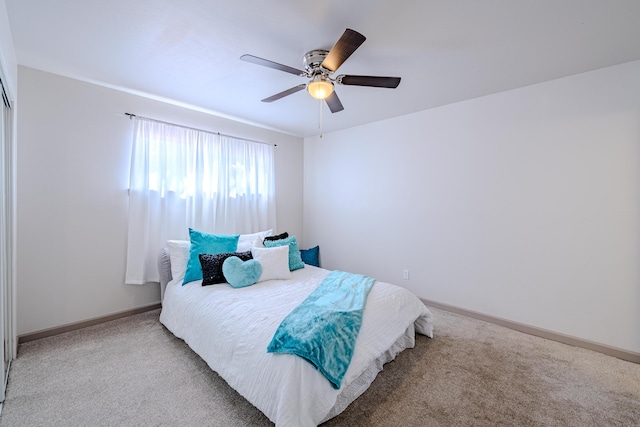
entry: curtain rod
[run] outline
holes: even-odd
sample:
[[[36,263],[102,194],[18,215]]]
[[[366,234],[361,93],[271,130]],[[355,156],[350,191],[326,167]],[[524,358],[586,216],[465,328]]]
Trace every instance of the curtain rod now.
[[[219,132],[215,132],[207,130],[191,127],[169,122],[155,119],[134,114],[125,112],[124,114],[130,118],[128,119],[132,119],[135,117],[146,120],[153,121],[159,123],[175,126],[191,130],[213,134],[237,139],[241,139],[246,141],[268,145],[272,145],[277,148],[277,144],[273,144],[261,141],[253,140],[226,134],[222,134]]]

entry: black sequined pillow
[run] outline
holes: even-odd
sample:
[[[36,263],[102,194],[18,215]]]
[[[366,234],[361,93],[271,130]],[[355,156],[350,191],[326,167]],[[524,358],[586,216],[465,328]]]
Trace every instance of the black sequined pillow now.
[[[272,236],[268,236],[263,239],[263,241],[272,241],[281,240],[289,237],[289,236],[288,232],[283,232],[283,233],[276,235]]]
[[[228,258],[234,255],[244,261],[252,259],[251,251],[246,252],[225,253],[215,254],[200,254],[199,257],[203,275],[202,286],[217,284],[227,282],[223,275],[222,266],[223,262]]]

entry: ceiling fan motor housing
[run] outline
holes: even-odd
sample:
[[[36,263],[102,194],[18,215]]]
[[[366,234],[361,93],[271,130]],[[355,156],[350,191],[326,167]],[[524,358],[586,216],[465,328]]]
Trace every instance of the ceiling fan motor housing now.
[[[313,50],[306,53],[303,58],[303,62],[305,69],[309,74],[311,76],[313,76],[320,73],[326,75],[330,74],[330,70],[326,70],[320,66],[328,54],[329,52],[328,50],[318,49],[317,50]]]

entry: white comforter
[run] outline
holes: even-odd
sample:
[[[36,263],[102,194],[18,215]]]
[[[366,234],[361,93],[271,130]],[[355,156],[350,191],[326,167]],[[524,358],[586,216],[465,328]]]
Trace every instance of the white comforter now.
[[[182,339],[234,388],[279,427],[292,426],[298,427],[318,425],[328,415],[341,391],[369,367],[372,362],[379,357],[415,322],[415,331],[431,337],[433,328],[431,313],[415,295],[405,289],[383,282],[376,282],[368,297],[361,328],[352,360],[340,390],[333,389],[327,379],[310,364],[301,358],[293,355],[267,353],[266,348],[281,321],[319,285],[330,271],[306,265],[303,269],[292,272],[292,279],[266,281],[244,288],[235,289],[226,284],[202,287],[199,281],[182,286],[182,282],[169,282],[165,293],[160,320],[169,330]]]

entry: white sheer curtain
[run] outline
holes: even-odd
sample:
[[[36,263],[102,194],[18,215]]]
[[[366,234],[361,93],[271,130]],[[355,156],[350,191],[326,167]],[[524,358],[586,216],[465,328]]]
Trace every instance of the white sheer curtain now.
[[[274,146],[243,140],[139,117],[135,117],[133,145],[131,165],[127,265],[125,282],[130,285],[158,281],[157,255],[168,239],[188,240],[188,227],[207,232],[225,234],[244,234],[275,228]]]

